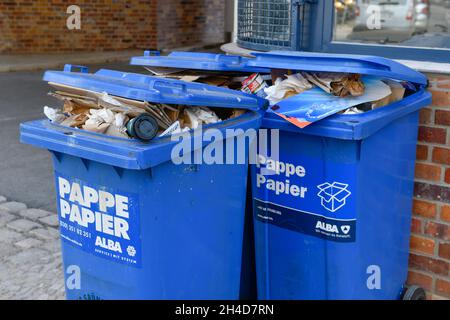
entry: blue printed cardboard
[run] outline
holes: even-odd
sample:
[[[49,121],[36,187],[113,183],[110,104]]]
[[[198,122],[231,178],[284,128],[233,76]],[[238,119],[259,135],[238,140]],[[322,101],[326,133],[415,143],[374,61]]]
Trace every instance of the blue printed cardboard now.
[[[381,100],[391,94],[391,90],[389,86],[380,80],[370,77],[366,77],[362,79],[365,86],[365,91],[363,95],[355,97],[351,96],[347,97],[338,97],[330,94],[317,87],[311,89],[281,101],[269,108],[268,112],[272,112],[300,128],[303,128],[313,123],[337,113],[360,104]]]

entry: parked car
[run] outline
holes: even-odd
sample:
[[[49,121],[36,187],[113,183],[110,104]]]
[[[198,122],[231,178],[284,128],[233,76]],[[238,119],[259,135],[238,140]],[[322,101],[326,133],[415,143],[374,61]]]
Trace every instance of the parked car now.
[[[356,18],[353,32],[349,35],[349,39],[354,40],[379,41],[382,42],[401,42],[411,37],[415,31],[416,14],[415,5],[415,0],[357,0]]]
[[[429,24],[430,12],[430,6],[428,2],[428,0],[422,0],[416,4],[415,9],[416,13],[415,26],[415,33],[423,33],[427,32]]]
[[[334,1],[335,5],[335,12],[336,16],[335,18],[338,24],[339,23],[345,23],[354,19],[355,17],[355,4],[356,0],[336,0]]]

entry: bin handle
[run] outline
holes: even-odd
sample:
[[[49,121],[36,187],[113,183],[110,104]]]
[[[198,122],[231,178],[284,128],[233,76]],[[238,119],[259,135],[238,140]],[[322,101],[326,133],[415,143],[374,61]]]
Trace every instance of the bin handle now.
[[[229,65],[239,65],[242,61],[242,57],[240,56],[233,56],[221,55],[217,55],[217,61],[222,62]]]
[[[157,90],[162,94],[175,94],[186,95],[187,93],[187,88],[186,84],[182,83],[169,83],[165,81],[164,81],[159,80],[155,81],[153,85],[153,89]]]
[[[144,56],[160,56],[160,51],[154,50],[145,50],[144,52]]]
[[[79,65],[65,64],[64,68],[64,72],[75,72],[76,69],[79,69],[79,72],[82,73],[88,73],[88,67]]]

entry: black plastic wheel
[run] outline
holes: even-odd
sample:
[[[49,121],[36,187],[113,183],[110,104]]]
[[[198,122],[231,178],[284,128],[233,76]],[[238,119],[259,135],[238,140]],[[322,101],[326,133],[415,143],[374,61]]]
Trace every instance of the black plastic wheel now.
[[[424,289],[416,285],[412,285],[407,288],[403,296],[402,300],[426,300],[426,294]]]

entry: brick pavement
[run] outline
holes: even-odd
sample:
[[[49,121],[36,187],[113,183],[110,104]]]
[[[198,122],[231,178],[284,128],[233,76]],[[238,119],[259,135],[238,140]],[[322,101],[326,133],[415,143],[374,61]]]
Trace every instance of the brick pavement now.
[[[54,300],[65,298],[64,289],[64,282],[61,257],[57,215],[51,212],[38,209],[27,208],[26,204],[10,201],[0,195],[0,299]]]

